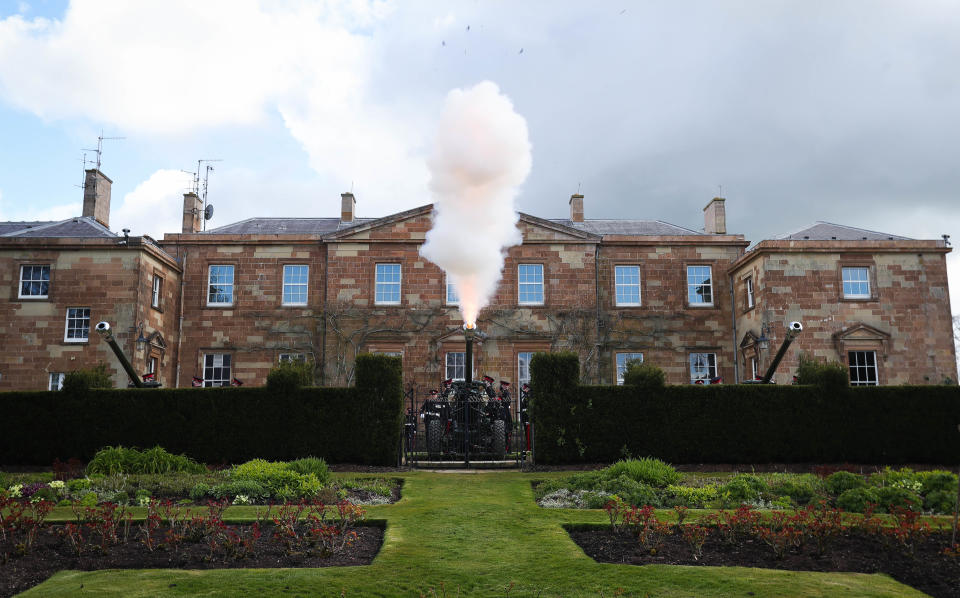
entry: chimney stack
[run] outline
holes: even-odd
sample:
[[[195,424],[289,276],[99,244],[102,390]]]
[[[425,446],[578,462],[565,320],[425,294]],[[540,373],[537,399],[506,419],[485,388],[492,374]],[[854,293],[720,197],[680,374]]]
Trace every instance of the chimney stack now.
[[[725,198],[714,197],[707,205],[704,209],[705,225],[705,232],[708,234],[726,234],[725,203]]]
[[[573,222],[584,222],[584,213],[583,200],[584,196],[581,194],[572,194],[569,202],[570,208],[570,220]]]
[[[352,192],[341,193],[342,202],[341,207],[341,223],[352,223],[355,218],[355,209],[356,201]]]
[[[184,202],[182,232],[184,234],[201,232],[204,216],[202,202],[199,196],[195,192],[184,193]]]
[[[109,220],[111,193],[112,181],[97,169],[87,169],[85,178],[82,216],[92,218],[109,229]]]

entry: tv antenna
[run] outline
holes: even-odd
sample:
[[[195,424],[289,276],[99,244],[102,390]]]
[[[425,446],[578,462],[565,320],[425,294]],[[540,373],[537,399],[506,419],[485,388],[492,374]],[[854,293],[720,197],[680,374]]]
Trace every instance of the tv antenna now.
[[[207,205],[207,201],[209,178],[209,174],[215,169],[210,163],[224,161],[221,159],[199,159],[197,169],[194,175],[194,187],[193,191],[202,199],[203,209],[203,230],[205,231],[206,225],[206,221],[212,218],[214,210],[212,205]],[[201,170],[203,175],[201,180]]]
[[[98,141],[96,149],[88,148],[82,148],[84,152],[90,151],[95,153],[96,156],[95,165],[96,170],[99,171],[101,166],[102,156],[103,151],[102,148],[104,140],[125,140],[126,137],[103,137],[103,132],[101,129],[101,133],[98,137]],[[83,159],[85,170],[87,164],[86,155],[85,153]]]

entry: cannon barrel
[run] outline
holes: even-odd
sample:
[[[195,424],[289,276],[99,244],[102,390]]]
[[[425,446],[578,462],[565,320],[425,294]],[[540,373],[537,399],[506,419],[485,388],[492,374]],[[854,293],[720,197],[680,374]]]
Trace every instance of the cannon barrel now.
[[[476,326],[464,325],[465,349],[465,376],[466,388],[470,388],[472,384],[472,367],[473,345],[474,338],[476,334]]]
[[[783,358],[787,350],[792,342],[803,329],[801,322],[795,321],[788,324],[785,338],[761,382],[763,384],[769,384],[776,370]]]
[[[144,385],[140,378],[135,372],[132,366],[117,344],[111,330],[110,324],[103,320],[96,325],[96,331],[108,344],[115,354],[134,385],[139,388],[143,387]]]

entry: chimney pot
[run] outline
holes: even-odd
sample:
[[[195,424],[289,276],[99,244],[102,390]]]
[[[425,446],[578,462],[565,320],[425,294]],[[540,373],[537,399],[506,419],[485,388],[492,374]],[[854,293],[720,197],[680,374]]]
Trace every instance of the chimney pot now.
[[[584,196],[581,194],[572,194],[569,202],[570,208],[570,220],[573,222],[584,222],[584,211],[583,202]]]
[[[181,232],[185,234],[201,232],[202,228],[204,215],[202,201],[196,193],[191,192],[184,194],[183,224]]]
[[[355,218],[355,209],[356,201],[353,193],[348,192],[341,194],[341,222],[346,223],[352,223]]]
[[[109,229],[109,220],[111,193],[112,181],[97,169],[87,169],[85,178],[82,216],[92,218]]]
[[[705,227],[704,229],[707,234],[726,234],[725,205],[725,198],[714,197],[707,205],[704,209]]]

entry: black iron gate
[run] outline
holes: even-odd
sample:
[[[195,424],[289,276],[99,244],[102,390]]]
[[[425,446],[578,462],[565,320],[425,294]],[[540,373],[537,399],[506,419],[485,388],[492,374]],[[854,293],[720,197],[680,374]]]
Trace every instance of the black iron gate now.
[[[491,378],[475,382],[447,381],[442,389],[427,392],[412,384],[407,386],[405,400],[407,405],[403,437],[403,459],[406,466],[421,467],[452,466],[485,467],[519,467],[532,460],[532,431],[526,408],[529,389],[525,384],[514,397],[508,384],[501,383],[499,390],[493,390]]]

